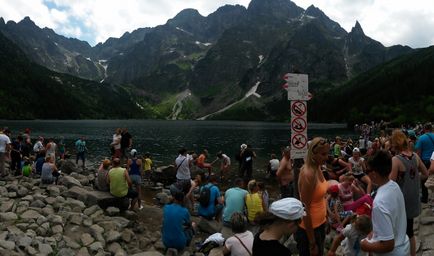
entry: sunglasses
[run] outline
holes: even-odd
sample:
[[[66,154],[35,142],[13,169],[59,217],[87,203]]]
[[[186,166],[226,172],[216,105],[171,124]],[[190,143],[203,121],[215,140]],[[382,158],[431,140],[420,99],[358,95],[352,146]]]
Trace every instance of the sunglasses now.
[[[324,138],[322,138],[312,147],[312,151],[316,149],[315,148],[319,146],[320,145],[322,146],[328,143],[327,142]]]

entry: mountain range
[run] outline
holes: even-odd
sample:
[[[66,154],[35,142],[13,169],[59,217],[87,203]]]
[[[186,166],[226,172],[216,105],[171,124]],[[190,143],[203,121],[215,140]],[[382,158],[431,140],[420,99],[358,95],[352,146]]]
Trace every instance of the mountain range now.
[[[0,19],[0,33],[19,47],[28,60],[55,72],[62,73],[88,80],[111,93],[115,89],[124,90],[129,102],[140,110],[138,118],[195,119],[222,119],[282,121],[288,118],[288,102],[281,86],[283,74],[294,71],[309,74],[309,88],[318,100],[335,91],[348,91],[350,87],[356,87],[352,81],[398,57],[416,54],[420,51],[399,45],[386,47],[366,35],[358,21],[349,33],[314,5],[304,9],[289,0],[252,0],[247,8],[239,5],[226,5],[205,17],[193,9],[185,9],[164,24],[153,28],[140,28],[117,38],[111,38],[93,47],[86,42],[56,34],[52,29],[39,27],[28,17],[17,23]],[[349,121],[349,115],[318,114],[324,108],[313,100],[309,116],[312,121],[322,120],[326,116],[332,116],[334,121]],[[91,119],[93,115],[81,115]],[[356,111],[366,111],[361,107]],[[60,115],[56,118],[66,118]]]

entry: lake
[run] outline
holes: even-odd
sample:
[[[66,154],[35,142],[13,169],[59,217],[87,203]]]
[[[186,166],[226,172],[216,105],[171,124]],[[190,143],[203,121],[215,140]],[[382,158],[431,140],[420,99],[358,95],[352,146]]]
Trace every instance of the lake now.
[[[211,155],[210,160],[215,159],[215,155],[220,149],[232,159],[242,143],[251,144],[258,156],[254,166],[255,169],[264,169],[271,153],[280,152],[281,147],[288,145],[290,134],[290,124],[280,123],[224,121],[176,121],[154,120],[76,120],[72,121],[58,120],[35,120],[33,121],[0,121],[0,126],[6,126],[10,128],[14,137],[19,133],[23,132],[25,128],[31,128],[32,139],[40,135],[46,138],[53,137],[56,141],[63,135],[69,152],[73,150],[73,143],[81,136],[85,136],[89,150],[88,158],[94,161],[98,161],[110,155],[109,145],[112,140],[112,135],[117,127],[127,127],[133,138],[133,147],[137,149],[139,153],[150,152],[157,165],[165,165],[173,163],[179,148],[182,147],[199,152],[204,148],[208,149]],[[308,137],[321,136],[330,138],[339,135],[344,138],[356,136],[353,131],[346,129],[344,125],[328,124],[309,124]]]

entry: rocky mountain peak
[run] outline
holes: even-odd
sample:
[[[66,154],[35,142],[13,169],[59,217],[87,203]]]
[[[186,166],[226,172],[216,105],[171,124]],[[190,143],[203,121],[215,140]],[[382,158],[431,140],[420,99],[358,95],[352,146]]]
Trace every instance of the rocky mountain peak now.
[[[190,20],[199,18],[203,18],[203,17],[199,12],[198,10],[190,8],[187,8],[178,13],[173,19],[170,20],[175,21],[179,21]]]
[[[0,26],[1,26],[5,25],[5,21],[1,16],[0,18]]]
[[[18,23],[19,25],[32,26],[36,26],[36,25],[31,19],[29,16],[27,16],[19,22]]]
[[[357,20],[355,24],[356,25],[352,28],[351,32],[352,34],[365,36],[364,32],[359,22]]]
[[[298,17],[304,10],[293,2],[289,0],[252,0],[248,7],[248,11],[250,15],[255,16],[262,16],[269,17],[277,19],[285,20]]]
[[[311,5],[306,9],[305,14],[310,16],[317,17],[327,17],[323,11],[312,4],[313,5]]]

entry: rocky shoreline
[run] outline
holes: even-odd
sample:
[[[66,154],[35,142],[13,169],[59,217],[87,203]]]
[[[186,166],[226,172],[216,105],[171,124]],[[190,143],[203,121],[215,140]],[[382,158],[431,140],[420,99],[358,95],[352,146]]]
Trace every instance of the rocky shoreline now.
[[[103,208],[99,206],[100,202],[112,198],[109,193],[96,191],[89,185],[94,178],[94,171],[78,173],[79,169],[71,162],[67,162],[62,168],[63,173],[58,185],[40,185],[40,180],[26,177],[17,177],[7,176],[0,181],[0,255],[120,255],[157,255],[164,249],[161,239],[161,211],[159,207],[149,206],[137,212],[131,211],[122,211],[114,207]],[[138,220],[150,221],[142,215],[152,214],[156,219],[152,224]]]

